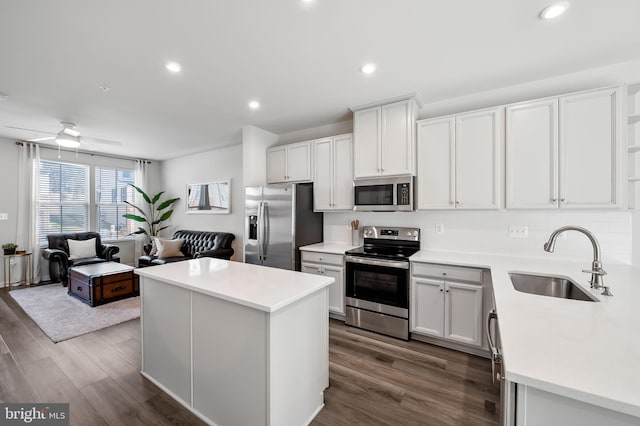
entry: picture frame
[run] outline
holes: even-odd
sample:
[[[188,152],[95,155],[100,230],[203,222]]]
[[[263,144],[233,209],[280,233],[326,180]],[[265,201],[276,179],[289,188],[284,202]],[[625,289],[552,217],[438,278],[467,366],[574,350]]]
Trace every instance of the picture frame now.
[[[186,210],[186,214],[230,214],[231,210],[230,207],[231,179],[221,180],[208,182],[194,183],[187,184],[186,193],[187,193],[185,205]]]

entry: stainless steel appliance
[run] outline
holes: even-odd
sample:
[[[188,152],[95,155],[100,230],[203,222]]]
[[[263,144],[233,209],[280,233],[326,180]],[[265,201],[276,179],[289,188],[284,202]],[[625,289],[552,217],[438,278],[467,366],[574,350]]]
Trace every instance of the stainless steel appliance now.
[[[411,176],[400,176],[400,177],[368,179],[358,180],[354,181],[354,210],[361,211],[412,211],[414,204],[414,178]]]
[[[247,187],[245,205],[245,262],[284,269],[295,270],[300,270],[300,258],[299,247],[305,245],[321,242],[323,238],[323,214],[313,212],[313,188],[312,183],[279,186]]]
[[[414,228],[363,226],[364,246],[346,252],[346,324],[407,340],[409,336],[409,286],[410,280],[409,257],[420,249],[419,229]]]

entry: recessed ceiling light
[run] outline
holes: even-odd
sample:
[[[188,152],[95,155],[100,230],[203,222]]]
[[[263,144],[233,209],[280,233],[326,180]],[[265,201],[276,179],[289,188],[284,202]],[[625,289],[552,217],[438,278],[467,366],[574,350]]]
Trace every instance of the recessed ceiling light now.
[[[360,68],[361,72],[365,74],[369,74],[373,73],[376,69],[376,65],[372,63],[369,63],[365,64]]]
[[[165,64],[166,69],[171,72],[174,73],[178,73],[180,72],[182,68],[180,64],[176,62],[169,62]]]
[[[101,85],[99,88],[105,93],[109,92],[110,91],[110,87],[106,85]]]
[[[566,2],[560,2],[552,4],[548,6],[541,11],[539,15],[540,19],[545,19],[547,20],[556,18],[563,14],[569,7],[569,3],[565,1]]]
[[[260,103],[258,101],[254,100],[253,100],[249,102],[249,107],[254,110],[259,108],[260,107]]]

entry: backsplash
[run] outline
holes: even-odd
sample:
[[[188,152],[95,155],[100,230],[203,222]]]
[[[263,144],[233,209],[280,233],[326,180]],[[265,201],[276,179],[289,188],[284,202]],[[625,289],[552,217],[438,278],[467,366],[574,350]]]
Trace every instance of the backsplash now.
[[[350,221],[359,219],[361,226],[376,225],[419,227],[421,231],[421,248],[434,250],[472,252],[545,258],[574,259],[584,261],[592,259],[592,247],[585,236],[576,232],[566,232],[557,241],[554,254],[543,252],[543,245],[553,230],[563,225],[573,225],[585,227],[594,233],[601,246],[603,262],[631,264],[632,254],[632,226],[631,213],[624,211],[611,212],[607,211],[547,211],[543,212],[521,211],[459,211],[440,211],[394,212],[389,213],[375,212],[324,213],[324,241],[350,243],[351,239]],[[528,226],[528,238],[509,238],[509,226]],[[436,233],[436,225],[443,225],[445,231],[440,234]]]

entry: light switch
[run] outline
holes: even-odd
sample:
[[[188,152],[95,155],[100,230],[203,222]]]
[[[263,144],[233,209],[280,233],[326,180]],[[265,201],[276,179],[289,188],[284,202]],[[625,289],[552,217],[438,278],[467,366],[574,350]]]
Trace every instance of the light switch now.
[[[8,213],[0,213],[0,220],[8,220]]]

